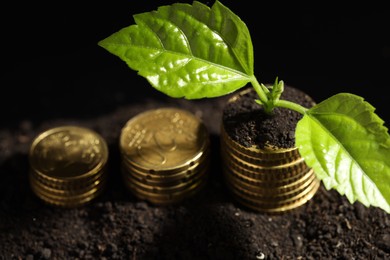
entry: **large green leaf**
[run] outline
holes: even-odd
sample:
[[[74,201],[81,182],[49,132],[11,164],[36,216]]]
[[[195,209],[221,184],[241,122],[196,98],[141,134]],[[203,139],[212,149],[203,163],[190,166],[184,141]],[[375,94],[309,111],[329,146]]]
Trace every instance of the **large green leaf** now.
[[[296,127],[296,144],[302,156],[308,165],[313,168],[318,177],[322,180],[327,189],[335,189],[341,194],[346,196],[351,203],[357,200],[367,206],[378,206],[390,214],[390,140],[387,128],[383,125],[383,121],[374,112],[375,108],[358,96],[347,93],[341,93],[331,97],[308,110]]]
[[[253,47],[248,28],[242,20],[230,10],[217,0],[211,8],[195,0],[192,5],[180,3],[160,7],[155,11],[134,15],[136,24],[123,28],[97,43],[103,48],[122,59],[131,68],[147,79],[154,88],[172,97],[183,97],[190,99],[221,96],[232,92],[246,85],[253,78]]]

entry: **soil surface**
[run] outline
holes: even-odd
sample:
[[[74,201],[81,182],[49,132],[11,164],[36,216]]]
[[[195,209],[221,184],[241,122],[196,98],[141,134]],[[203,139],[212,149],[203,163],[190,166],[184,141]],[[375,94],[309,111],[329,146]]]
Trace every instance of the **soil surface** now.
[[[229,100],[224,108],[222,117],[224,128],[231,138],[242,145],[246,147],[256,146],[262,148],[267,145],[282,148],[291,148],[295,146],[295,129],[297,122],[303,117],[299,112],[284,108],[275,108],[270,115],[265,113],[262,107],[253,100],[258,99],[257,94],[253,88],[246,88]],[[284,100],[288,100],[301,105],[304,107],[309,108],[313,106],[316,102],[311,97],[299,89],[290,86],[286,86],[280,98]]]
[[[45,106],[58,109],[54,116],[39,116],[41,111],[34,106],[30,107],[36,115],[33,119],[16,120],[11,124],[0,129],[0,259],[225,259],[390,259],[390,215],[377,208],[367,208],[360,203],[350,204],[346,198],[335,191],[327,191],[322,185],[312,199],[298,208],[279,214],[268,214],[255,212],[236,203],[230,195],[222,180],[219,141],[223,110],[230,95],[218,98],[192,101],[150,95],[127,102],[122,94],[107,96],[102,94],[87,95],[91,100],[90,107],[86,108],[84,99],[73,99],[72,108],[84,116],[62,116],[59,108],[64,105],[60,99],[45,100]],[[132,117],[145,110],[170,106],[186,109],[200,117],[208,128],[211,136],[211,162],[210,177],[205,188],[194,196],[176,205],[158,206],[136,199],[125,187],[120,176],[120,161],[118,143],[121,128]],[[28,183],[28,152],[32,139],[43,130],[65,124],[74,124],[91,128],[101,134],[109,144],[109,177],[108,184],[102,195],[83,207],[69,209],[57,208],[44,203],[33,194]],[[101,101],[100,105],[106,108],[115,103],[116,107],[103,113],[94,113],[96,99]],[[286,139],[292,139],[291,124],[279,124],[286,127]],[[114,88],[111,93],[116,93]]]

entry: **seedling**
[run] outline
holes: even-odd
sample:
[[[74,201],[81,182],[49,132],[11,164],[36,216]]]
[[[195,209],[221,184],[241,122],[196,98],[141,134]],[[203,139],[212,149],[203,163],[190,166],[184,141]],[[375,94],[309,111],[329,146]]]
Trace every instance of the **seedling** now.
[[[276,80],[273,86],[268,87],[258,82],[254,74],[254,62],[253,47],[249,31],[245,23],[226,6],[217,0],[211,7],[196,1],[191,4],[177,3],[160,7],[156,10],[134,15],[135,24],[123,28],[102,40],[97,44],[124,61],[131,68],[147,79],[153,87],[171,97],[176,98],[196,99],[217,97],[231,93],[250,83],[258,94],[257,104],[262,105],[267,113],[271,113],[275,107],[283,107],[297,111],[303,115],[296,128],[295,141],[300,153],[309,167],[313,168],[317,176],[323,183],[327,190],[335,189],[352,203],[359,201],[367,207],[372,206],[378,207],[390,214],[390,140],[388,130],[384,125],[384,121],[374,113],[375,108],[359,96],[349,93],[340,93],[330,97],[309,109],[280,98],[284,89],[283,81]]]

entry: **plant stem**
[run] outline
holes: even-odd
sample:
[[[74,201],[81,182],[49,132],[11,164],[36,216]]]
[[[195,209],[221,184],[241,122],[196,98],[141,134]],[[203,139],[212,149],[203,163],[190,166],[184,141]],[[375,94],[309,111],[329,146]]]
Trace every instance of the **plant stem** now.
[[[298,112],[302,114],[305,114],[308,109],[296,103],[286,100],[279,100],[275,102],[275,106],[280,107],[282,107],[290,109]]]
[[[268,103],[268,98],[266,94],[262,88],[260,84],[255,76],[252,77],[251,83],[253,87],[257,93],[261,102],[262,102],[265,107]]]
[[[262,104],[266,113],[271,113],[274,107],[281,107],[293,110],[302,114],[305,114],[308,109],[296,103],[286,100],[270,100],[255,76],[253,76],[251,82],[252,85],[259,97],[259,99]]]

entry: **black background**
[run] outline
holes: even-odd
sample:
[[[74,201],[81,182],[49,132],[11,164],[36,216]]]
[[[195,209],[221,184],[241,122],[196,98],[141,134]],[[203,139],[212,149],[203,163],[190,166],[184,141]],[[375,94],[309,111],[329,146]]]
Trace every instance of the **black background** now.
[[[98,46],[97,42],[122,28],[134,23],[132,15],[137,13],[155,10],[159,5],[171,4],[176,1],[95,1],[88,2],[56,1],[45,3],[38,3],[34,1],[24,3],[16,1],[2,7],[2,16],[3,72],[2,101],[0,105],[2,119],[0,124],[10,126],[27,119],[37,122],[59,118],[87,118],[97,114],[104,114],[122,105],[147,97],[164,98],[163,94],[152,88],[145,79],[139,76],[117,57]],[[302,89],[310,95],[318,102],[339,92],[349,92],[362,96],[375,107],[378,115],[390,123],[390,114],[387,106],[389,94],[390,58],[390,44],[388,35],[390,31],[389,9],[382,6],[353,6],[343,7],[317,2],[307,5],[298,6],[279,3],[259,2],[254,5],[252,1],[227,1],[221,1],[240,17],[247,25],[250,31],[254,47],[255,73],[259,81],[265,83],[273,82],[276,76],[284,80],[285,84]],[[214,1],[201,1],[211,6]]]

